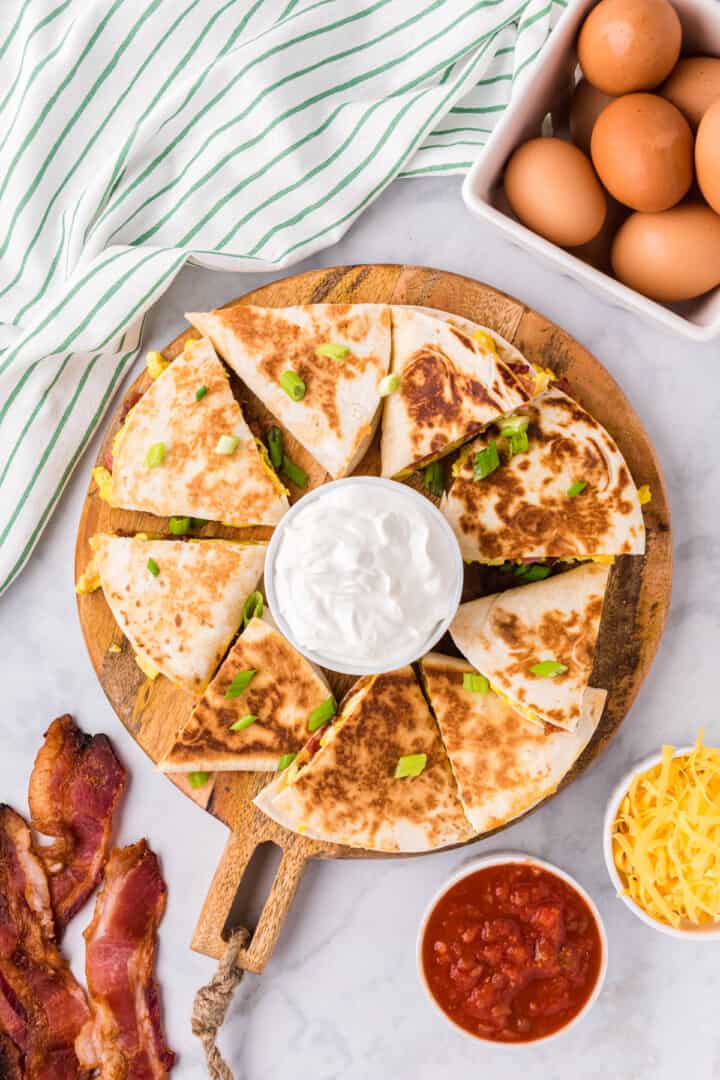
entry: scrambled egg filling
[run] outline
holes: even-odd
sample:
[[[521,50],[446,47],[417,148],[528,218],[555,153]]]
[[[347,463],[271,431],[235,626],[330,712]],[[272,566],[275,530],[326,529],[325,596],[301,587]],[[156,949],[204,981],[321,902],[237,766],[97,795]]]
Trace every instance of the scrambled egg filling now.
[[[112,506],[112,478],[111,474],[107,468],[103,466],[98,466],[93,469],[92,475],[97,485],[100,498]]]
[[[76,584],[75,590],[78,595],[84,595],[89,594],[97,590],[101,586],[101,582],[99,574],[92,559],[91,558],[85,570],[80,576]]]
[[[640,504],[643,505],[650,503],[652,500],[652,493],[649,485],[645,484],[640,486],[637,491],[638,499]]]
[[[159,351],[154,350],[148,352],[146,359],[146,365],[148,373],[152,379],[157,379],[169,365],[170,361],[166,360]]]
[[[147,657],[139,653],[135,653],[135,661],[137,665],[142,672],[148,679],[153,680],[159,675],[159,669]]]

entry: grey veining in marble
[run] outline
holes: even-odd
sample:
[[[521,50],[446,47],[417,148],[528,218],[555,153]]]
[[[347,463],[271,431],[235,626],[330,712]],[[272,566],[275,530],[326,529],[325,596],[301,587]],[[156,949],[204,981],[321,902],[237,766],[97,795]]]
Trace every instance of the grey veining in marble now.
[[[456,178],[397,182],[361,218],[344,240],[310,264],[405,261],[436,266],[474,276],[519,297],[566,328],[605,364],[627,392],[657,446],[671,494],[676,546],[674,599],[667,633],[650,676],[616,740],[584,776],[537,814],[495,838],[462,851],[405,860],[316,864],[309,868],[274,956],[263,977],[248,977],[231,1010],[221,1041],[237,1076],[257,1080],[457,1080],[476,1075],[491,1080],[716,1080],[720,1079],[720,942],[703,946],[673,941],[642,926],[613,895],[601,856],[601,820],[609,790],[629,766],[664,741],[689,742],[703,724],[710,743],[720,745],[717,685],[720,612],[720,344],[694,345],[655,329],[506,242],[469,216],[460,199],[460,180]],[[145,834],[161,856],[171,895],[161,937],[159,969],[170,1041],[179,1053],[177,1080],[205,1077],[200,1051],[189,1030],[193,992],[211,973],[213,964],[187,948],[202,899],[224,844],[225,828],[190,804],[154,769],[117,721],[95,680],[82,643],[73,594],[72,547],[94,446],[81,464],[33,560],[0,605],[0,639],[5,704],[0,715],[0,795],[21,810],[26,808],[26,780],[45,725],[54,715],[71,710],[86,729],[109,731],[129,768],[132,778],[119,829],[123,843]],[[607,986],[592,1014],[566,1037],[525,1051],[488,1049],[460,1036],[430,1009],[416,980],[414,953],[417,922],[428,897],[464,859],[500,847],[527,850],[555,861],[573,872],[593,894],[606,920],[611,947]],[[222,274],[190,267],[183,272],[146,322],[145,345],[159,347],[183,328],[183,311],[217,305],[261,283],[262,276]],[[90,914],[82,912],[66,939],[75,968],[82,966],[81,930]]]

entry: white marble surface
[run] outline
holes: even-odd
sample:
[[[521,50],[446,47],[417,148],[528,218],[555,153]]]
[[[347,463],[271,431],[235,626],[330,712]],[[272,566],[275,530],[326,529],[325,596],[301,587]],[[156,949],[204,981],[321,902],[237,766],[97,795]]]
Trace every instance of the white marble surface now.
[[[720,942],[703,946],[669,940],[642,926],[613,895],[602,860],[600,824],[608,792],[628,766],[664,741],[689,742],[702,723],[712,744],[720,745],[717,691],[720,564],[719,343],[694,347],[616,308],[504,242],[467,215],[460,198],[460,181],[456,178],[396,182],[341,242],[312,263],[408,261],[467,273],[516,295],[565,327],[612,371],[635,404],[658,449],[671,493],[676,547],[674,602],[664,643],[647,683],[619,735],[585,776],[538,813],[497,838],[460,851],[407,860],[315,864],[309,868],[272,961],[263,977],[248,976],[230,1012],[221,1042],[239,1078],[277,1080],[456,1080],[473,1074],[496,1080],[522,1075],[525,1080],[711,1080],[720,1078]],[[72,547],[94,446],[78,468],[61,506],[27,569],[0,605],[0,638],[5,706],[0,714],[0,792],[3,799],[25,811],[27,777],[45,725],[54,715],[71,710],[85,729],[110,732],[132,775],[118,835],[124,843],[146,834],[162,858],[171,897],[162,931],[159,969],[170,1041],[179,1053],[178,1080],[207,1075],[189,1024],[193,991],[211,975],[213,964],[187,947],[200,906],[225,840],[225,828],[184,799],[150,764],[117,721],[95,680],[82,643],[73,594]],[[591,890],[607,922],[611,958],[606,988],[592,1014],[568,1036],[530,1051],[486,1049],[447,1027],[424,999],[414,968],[415,932],[428,895],[465,859],[502,846],[534,852],[567,867]],[[260,283],[261,278],[187,268],[156,307],[146,326],[146,346],[160,346],[183,327],[182,310],[216,305]],[[75,966],[83,964],[80,931],[89,916],[83,912],[66,940]]]

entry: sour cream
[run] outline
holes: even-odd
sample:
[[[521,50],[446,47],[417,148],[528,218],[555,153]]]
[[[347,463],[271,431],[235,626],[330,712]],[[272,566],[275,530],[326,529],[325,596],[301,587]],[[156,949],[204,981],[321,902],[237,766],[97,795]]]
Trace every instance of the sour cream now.
[[[462,584],[462,562],[457,542],[445,519],[428,499],[399,483],[360,476],[332,483],[308,495],[281,521],[271,542],[265,574],[269,603],[280,627],[305,655],[334,670],[355,673],[390,670],[420,657],[444,633],[458,606]]]

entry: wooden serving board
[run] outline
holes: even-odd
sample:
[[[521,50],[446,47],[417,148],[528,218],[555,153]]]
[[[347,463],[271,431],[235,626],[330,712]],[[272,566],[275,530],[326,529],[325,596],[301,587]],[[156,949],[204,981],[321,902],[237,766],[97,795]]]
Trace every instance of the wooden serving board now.
[[[552,369],[569,383],[573,395],[615,436],[637,484],[650,484],[652,501],[645,509],[648,548],[644,557],[623,557],[612,571],[601,628],[592,684],[609,689],[605,712],[594,739],[564,781],[564,785],[580,774],[606,745],[629,710],[649,668],[661,638],[670,598],[672,561],[670,514],[665,486],[654,450],[640,421],[620,389],[600,363],[566,333],[522,303],[472,279],[434,269],[395,265],[363,265],[316,270],[276,281],[233,302],[273,306],[327,302],[379,302],[428,306],[457,314],[494,329],[535,362]],[[242,967],[261,973],[271,953],[308,859],[362,857],[370,853],[314,841],[288,832],[255,809],[251,800],[268,779],[264,774],[220,773],[194,792],[182,775],[168,777],[202,808],[229,826],[230,836],[197,925],[192,948],[217,958],[222,954],[230,926],[230,912],[244,873],[257,846],[270,840],[282,850],[280,865],[249,945],[239,959]],[[162,677],[146,680],[99,591],[78,597],[80,622],[94,669],[118,717],[154,762],[160,760],[194,707],[192,697]],[[80,522],[76,551],[76,577],[85,569],[91,554],[89,538],[102,531],[167,533],[167,522],[151,515],[112,509],[100,497],[91,479]],[[464,598],[490,593],[507,584],[496,571],[468,568]],[[233,378],[233,385],[251,423],[261,432],[274,420],[246,388]],[[98,460],[101,464],[128,407],[147,384],[148,376],[142,373],[111,421]],[[308,473],[313,487],[327,478],[310,456],[286,434],[290,454]],[[199,535],[208,537],[269,536],[270,529],[238,530],[208,523]],[[171,360],[196,331],[188,329],[163,351]],[[377,441],[357,472],[378,473]],[[336,674],[331,680],[338,699],[353,680]]]

